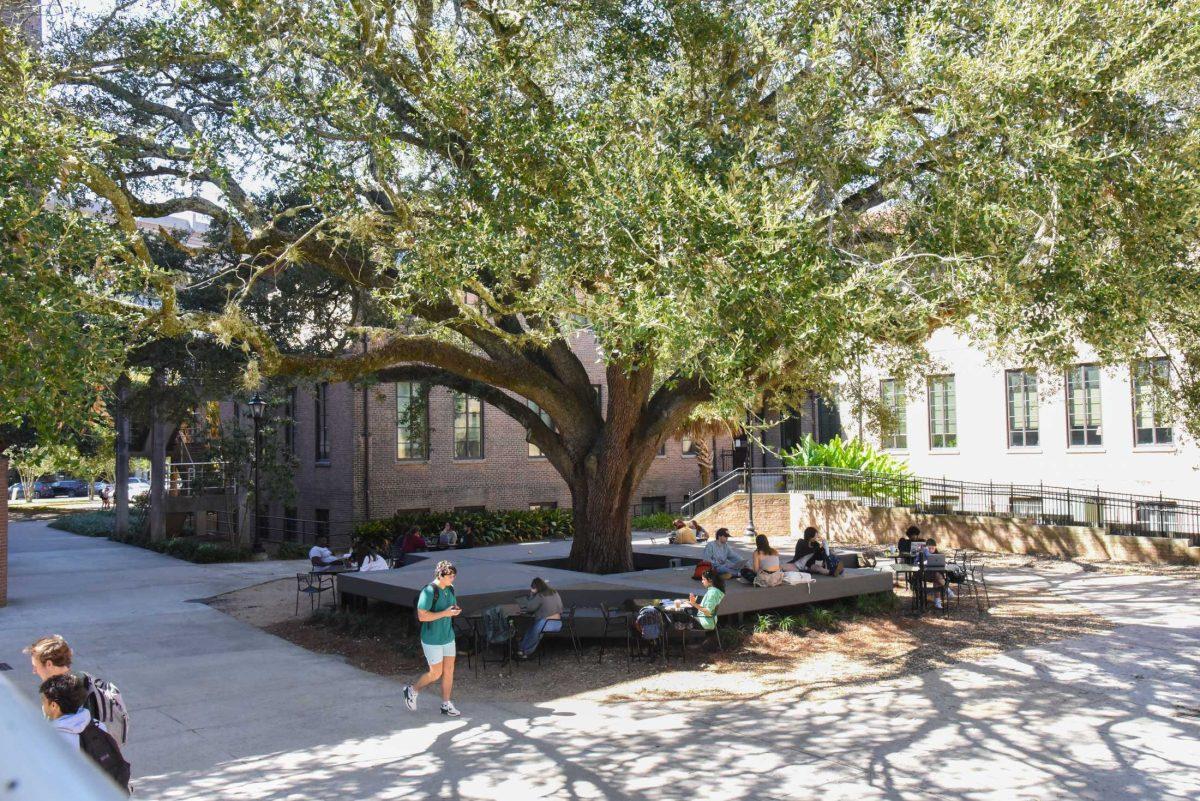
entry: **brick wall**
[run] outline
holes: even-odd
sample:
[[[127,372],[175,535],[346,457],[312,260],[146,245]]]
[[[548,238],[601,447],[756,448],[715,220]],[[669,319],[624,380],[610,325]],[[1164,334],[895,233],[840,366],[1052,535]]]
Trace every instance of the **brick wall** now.
[[[7,558],[8,546],[8,513],[7,482],[4,486],[5,496],[0,502],[0,607],[7,605],[7,592],[8,562]],[[8,460],[0,457],[0,476],[7,477],[8,473]]]
[[[790,537],[790,522],[791,514],[789,496],[785,493],[756,493],[754,495],[754,516],[756,533],[765,535],[773,539],[781,539]],[[738,491],[724,499],[719,503],[697,514],[695,519],[711,533],[722,527],[728,528],[734,538],[743,536],[749,517],[749,504],[747,494]]]

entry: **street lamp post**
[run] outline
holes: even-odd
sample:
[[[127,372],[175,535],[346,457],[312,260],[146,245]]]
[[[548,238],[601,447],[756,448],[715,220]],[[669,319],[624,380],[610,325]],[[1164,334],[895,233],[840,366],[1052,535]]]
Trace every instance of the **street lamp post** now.
[[[262,444],[261,431],[261,421],[267,402],[256,392],[248,403],[254,422],[254,443],[255,447],[254,468],[254,503],[253,544],[252,551],[259,554],[264,550],[261,541],[260,520],[260,469]]]

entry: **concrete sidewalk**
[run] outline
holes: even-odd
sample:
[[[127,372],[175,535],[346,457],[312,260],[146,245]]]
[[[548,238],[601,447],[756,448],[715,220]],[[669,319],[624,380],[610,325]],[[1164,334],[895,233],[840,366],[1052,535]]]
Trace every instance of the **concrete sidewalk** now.
[[[548,704],[476,704],[456,721],[439,717],[434,699],[424,695],[417,713],[405,711],[394,682],[358,671],[335,658],[312,654],[190,600],[287,575],[296,566],[278,563],[197,566],[126,546],[57,532],[37,523],[19,523],[11,531],[11,607],[0,611],[0,658],[24,673],[28,662],[19,650],[36,636],[54,630],[67,636],[80,653],[80,666],[119,682],[134,713],[129,749],[139,797],[168,799],[623,798],[675,799],[792,798],[855,799],[1195,799],[1200,792],[1200,595],[1195,584],[1143,576],[1117,577],[1078,573],[1050,581],[1026,574],[997,577],[1005,581],[1039,581],[1122,624],[1111,633],[1000,655],[972,664],[866,687],[853,699],[813,703],[798,686],[793,704],[591,704],[566,699]],[[29,674],[24,683],[32,697],[37,681]],[[553,680],[530,670],[530,681]]]

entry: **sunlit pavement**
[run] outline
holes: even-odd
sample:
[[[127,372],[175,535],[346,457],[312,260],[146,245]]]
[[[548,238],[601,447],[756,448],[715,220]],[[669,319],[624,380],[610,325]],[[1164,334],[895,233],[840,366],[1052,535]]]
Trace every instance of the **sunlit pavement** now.
[[[1080,572],[1048,581],[1028,574],[996,574],[996,582],[1038,581],[1120,624],[1112,632],[994,656],[979,662],[865,687],[847,699],[814,703],[799,686],[791,704],[629,703],[472,704],[457,721],[441,717],[430,693],[415,714],[404,709],[395,683],[360,671],[333,657],[311,654],[191,600],[295,573],[295,563],[196,566],[135,548],[50,530],[42,523],[24,522],[10,528],[11,606],[0,612],[0,660],[27,671],[21,648],[43,632],[62,632],[80,652],[80,667],[118,681],[134,714],[127,757],[133,762],[137,797],[169,799],[588,799],[592,798],[707,799],[1196,799],[1200,788],[1200,591],[1195,583],[1142,576],[1108,576]],[[553,682],[552,674],[531,668],[528,681]],[[37,681],[10,674],[33,697]]]

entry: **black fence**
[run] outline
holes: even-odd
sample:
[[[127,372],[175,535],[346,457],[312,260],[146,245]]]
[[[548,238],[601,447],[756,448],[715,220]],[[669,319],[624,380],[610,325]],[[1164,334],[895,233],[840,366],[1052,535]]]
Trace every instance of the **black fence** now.
[[[683,506],[683,514],[694,515],[735,492],[746,492],[749,484],[755,492],[801,492],[818,498],[852,500],[867,506],[909,508],[925,514],[959,514],[1005,516],[1043,525],[1066,525],[1104,528],[1109,534],[1180,538],[1200,546],[1200,502],[1159,496],[1104,492],[1037,484],[969,482],[919,477],[903,478],[848,470],[804,468],[746,468],[729,474],[693,495]]]

